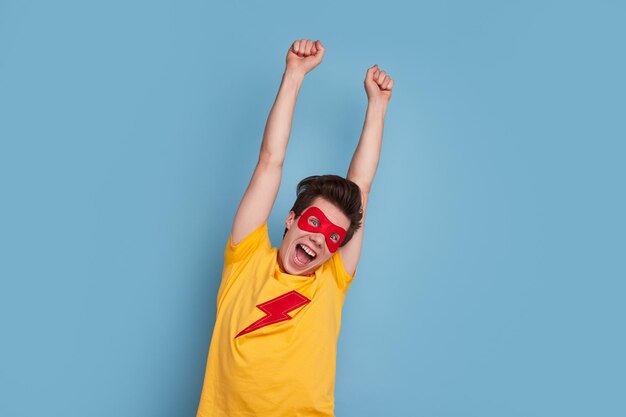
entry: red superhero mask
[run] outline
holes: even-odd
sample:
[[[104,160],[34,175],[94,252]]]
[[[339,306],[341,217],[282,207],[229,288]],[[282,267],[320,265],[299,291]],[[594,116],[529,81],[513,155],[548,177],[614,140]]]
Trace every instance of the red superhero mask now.
[[[313,206],[303,212],[298,221],[298,226],[301,230],[311,232],[324,234],[327,246],[330,252],[333,253],[337,250],[345,238],[346,232],[344,229],[332,223],[324,214],[321,209]]]

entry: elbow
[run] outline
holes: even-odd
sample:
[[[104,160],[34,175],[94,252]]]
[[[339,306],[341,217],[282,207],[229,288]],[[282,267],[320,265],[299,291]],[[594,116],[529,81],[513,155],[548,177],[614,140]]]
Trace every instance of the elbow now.
[[[284,155],[277,155],[267,151],[262,150],[260,154],[258,163],[259,165],[277,167],[282,168],[284,161]]]

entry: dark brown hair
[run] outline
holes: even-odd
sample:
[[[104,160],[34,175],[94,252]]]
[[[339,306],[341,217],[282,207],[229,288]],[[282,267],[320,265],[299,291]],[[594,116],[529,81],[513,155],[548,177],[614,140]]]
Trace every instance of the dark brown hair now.
[[[352,237],[355,231],[361,226],[361,222],[363,215],[360,189],[357,184],[345,178],[335,175],[322,175],[320,176],[311,176],[304,179],[298,183],[296,192],[297,196],[296,200],[291,210],[295,213],[296,217],[300,216],[305,209],[310,206],[316,197],[322,197],[339,208],[350,221],[350,225],[346,233],[346,237],[340,246],[344,246]],[[286,235],[287,229],[284,230]]]

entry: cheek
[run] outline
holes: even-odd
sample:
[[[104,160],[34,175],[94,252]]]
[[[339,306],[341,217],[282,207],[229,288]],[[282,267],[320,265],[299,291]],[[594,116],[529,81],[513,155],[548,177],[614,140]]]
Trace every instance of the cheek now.
[[[331,252],[330,251],[327,246],[326,247],[323,254],[323,263],[329,260],[335,254]]]

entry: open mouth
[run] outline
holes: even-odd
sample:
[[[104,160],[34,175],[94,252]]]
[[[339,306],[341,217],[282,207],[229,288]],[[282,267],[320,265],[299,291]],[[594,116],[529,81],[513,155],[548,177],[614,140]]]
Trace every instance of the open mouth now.
[[[295,252],[295,259],[299,265],[306,265],[316,258],[317,254],[313,250],[307,246],[302,244],[297,244]]]

